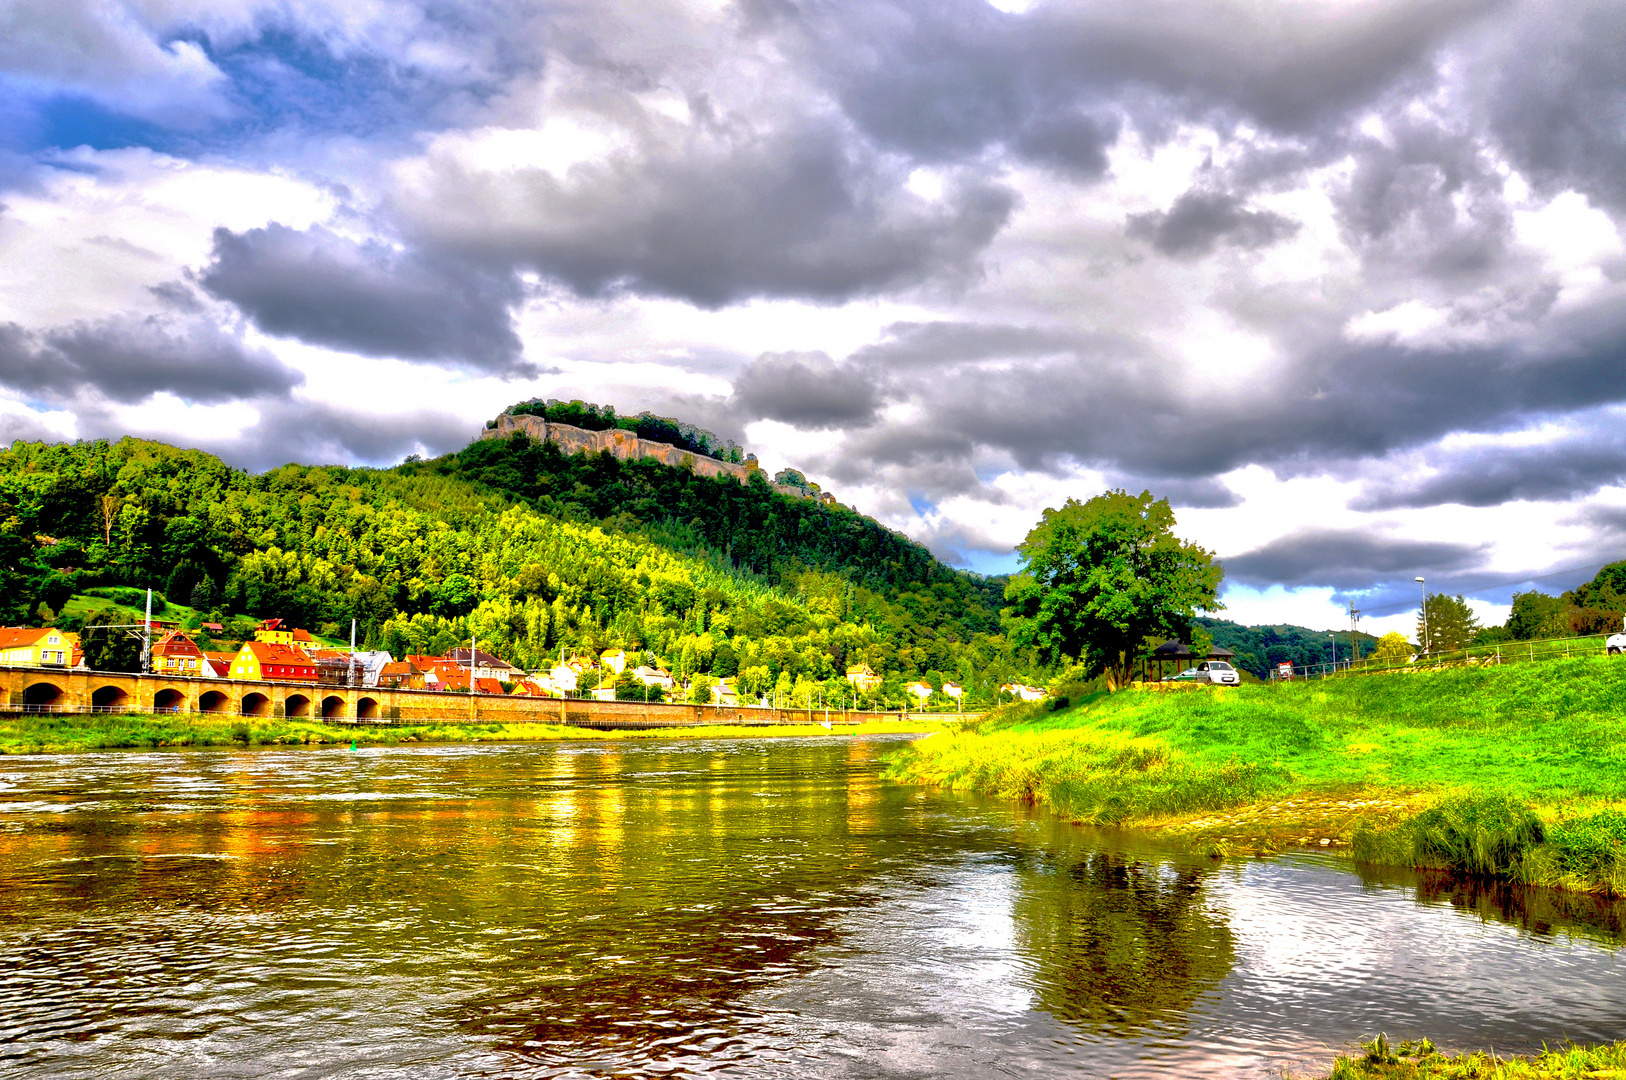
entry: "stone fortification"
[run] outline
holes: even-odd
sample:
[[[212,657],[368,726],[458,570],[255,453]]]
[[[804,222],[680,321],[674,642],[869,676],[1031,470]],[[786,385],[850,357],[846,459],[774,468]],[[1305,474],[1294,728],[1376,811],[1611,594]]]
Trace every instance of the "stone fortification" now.
[[[496,427],[485,429],[481,438],[505,438],[516,432],[522,432],[537,442],[551,442],[566,454],[607,452],[621,460],[652,458],[672,467],[691,467],[696,474],[709,477],[726,476],[745,482],[760,468],[754,459],[741,464],[722,461],[665,444],[641,439],[633,432],[621,429],[590,431],[574,426],[550,422],[538,416],[504,414],[498,418]],[[801,492],[775,485],[787,493],[797,494]]]

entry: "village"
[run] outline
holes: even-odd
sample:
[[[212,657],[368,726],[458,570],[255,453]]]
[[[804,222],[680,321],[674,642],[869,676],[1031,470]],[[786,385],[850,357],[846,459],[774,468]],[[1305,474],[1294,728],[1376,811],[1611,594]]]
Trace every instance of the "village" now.
[[[173,677],[301,684],[319,686],[434,691],[454,694],[609,701],[682,702],[733,707],[784,707],[783,692],[749,693],[740,686],[738,678],[697,674],[680,681],[651,654],[611,648],[592,655],[563,655],[547,670],[526,671],[471,643],[434,656],[411,654],[398,658],[388,652],[330,645],[307,631],[274,618],[264,620],[236,650],[207,650],[186,630],[152,618],[127,629],[143,640],[142,673]],[[0,628],[0,666],[90,670],[78,633],[50,627]],[[959,709],[964,702],[965,688],[947,680],[937,687],[918,679],[904,685],[904,710]],[[882,677],[864,663],[847,668],[844,680],[852,690],[852,702],[881,688]],[[999,689],[1006,700],[1034,701],[1045,697],[1044,689],[1010,682]],[[199,629],[220,634],[221,624],[205,623]]]

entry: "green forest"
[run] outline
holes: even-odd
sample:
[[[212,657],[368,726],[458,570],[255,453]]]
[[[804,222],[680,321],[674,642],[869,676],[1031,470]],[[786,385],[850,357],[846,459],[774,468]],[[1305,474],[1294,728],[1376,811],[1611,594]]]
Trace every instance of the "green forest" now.
[[[15,443],[0,454],[0,615],[10,624],[50,621],[75,630],[94,590],[124,603],[120,589],[152,587],[189,622],[220,621],[241,636],[251,619],[279,617],[331,638],[346,638],[354,618],[360,643],[396,654],[439,653],[476,635],[481,646],[533,670],[562,655],[620,646],[666,665],[677,675],[737,676],[747,693],[777,688],[800,698],[851,694],[841,677],[847,666],[865,662],[886,680],[874,697],[898,702],[908,678],[959,680],[974,700],[989,700],[1002,680],[1044,675],[1012,655],[999,626],[1002,581],[950,569],[919,545],[853,511],[775,492],[763,479],[705,478],[649,460],[622,462],[608,455],[565,455],[522,436],[474,442],[459,453],[382,470],[290,465],[253,475],[202,452],[136,439],[65,444]]]

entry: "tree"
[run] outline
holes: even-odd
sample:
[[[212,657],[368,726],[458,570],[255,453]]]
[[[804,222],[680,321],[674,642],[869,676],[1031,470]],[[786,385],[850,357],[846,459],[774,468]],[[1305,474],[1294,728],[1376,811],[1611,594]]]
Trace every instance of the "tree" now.
[[[1424,640],[1428,651],[1434,653],[1466,649],[1479,625],[1462,595],[1431,594],[1427,597],[1426,604],[1418,619],[1419,640]]]
[[[1169,504],[1144,491],[1136,497],[1115,489],[1082,503],[1070,499],[1060,510],[1046,509],[1041,520],[1018,547],[1023,569],[1006,586],[1012,643],[1019,648],[1033,647],[1043,663],[1053,663],[1064,657],[1078,659],[1091,675],[1107,674],[1109,689],[1128,684],[1138,650],[1148,637],[1187,635],[1196,612],[1222,609],[1216,594],[1223,572],[1209,551],[1174,536],[1175,519]]]
[[[1515,640],[1537,640],[1564,636],[1569,628],[1566,616],[1566,603],[1562,598],[1548,595],[1535,590],[1513,594],[1510,615],[1506,625]]]
[[[81,635],[81,645],[86,662],[92,669],[105,671],[140,672],[141,642],[126,629],[113,628],[114,624],[124,623],[125,619],[114,610],[100,610],[87,615]]]
[[[690,698],[691,702],[702,705],[710,704],[712,700],[712,692],[710,682],[697,680],[691,689]]]
[[[1413,646],[1404,635],[1396,631],[1391,631],[1378,639],[1376,647],[1370,658],[1377,665],[1386,665],[1408,662],[1415,652]]]

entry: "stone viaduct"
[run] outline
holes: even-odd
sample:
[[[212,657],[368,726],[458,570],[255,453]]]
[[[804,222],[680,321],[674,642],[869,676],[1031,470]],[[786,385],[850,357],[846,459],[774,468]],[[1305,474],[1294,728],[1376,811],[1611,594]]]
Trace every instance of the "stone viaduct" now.
[[[555,723],[597,728],[686,726],[724,724],[753,726],[816,723],[828,716],[833,723],[898,717],[898,713],[869,713],[747,706],[696,705],[459,694],[433,691],[315,685],[311,683],[208,679],[154,674],[140,675],[47,667],[0,667],[0,712],[79,713],[186,713],[371,723]],[[955,720],[973,714],[932,714],[934,719]]]

